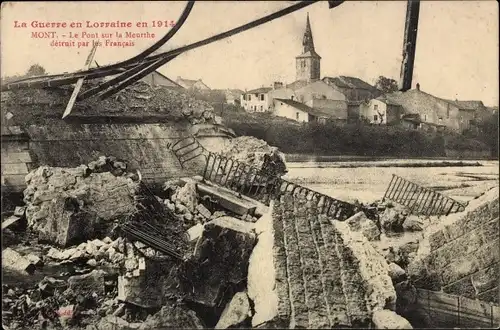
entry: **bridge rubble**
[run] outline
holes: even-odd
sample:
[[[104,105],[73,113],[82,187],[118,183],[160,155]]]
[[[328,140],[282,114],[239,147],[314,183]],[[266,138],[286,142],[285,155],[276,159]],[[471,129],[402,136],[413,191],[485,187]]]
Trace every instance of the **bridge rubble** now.
[[[27,233],[16,232],[22,242],[9,246],[23,256],[34,254],[41,259],[33,275],[29,275],[25,285],[4,284],[7,295],[3,302],[10,328],[33,326],[41,322],[55,326],[86,327],[91,330],[109,327],[146,329],[150,326],[183,326],[181,319],[195,327],[218,327],[280,326],[329,328],[336,326],[368,326],[411,328],[395,313],[396,293],[389,275],[389,266],[362,233],[351,230],[352,221],[342,222],[335,219],[335,215],[355,214],[354,209],[345,214],[348,203],[339,204],[333,208],[320,204],[332,202],[314,194],[316,203],[307,199],[309,190],[302,190],[303,196],[294,184],[282,186],[295,188],[293,193],[284,188],[269,206],[245,194],[253,189],[239,191],[239,185],[220,185],[209,180],[205,169],[202,176],[167,181],[163,187],[153,186],[141,181],[140,173],[128,170],[127,164],[119,159],[104,156],[95,161],[75,168],[39,167],[27,176],[28,187],[25,191]],[[263,150],[260,142],[254,142],[254,149],[240,150],[240,162],[260,165],[264,175],[279,175],[287,170],[280,155],[272,148]],[[40,276],[60,267],[71,267],[64,275]],[[83,227],[72,225],[76,215],[79,220]],[[78,213],[86,213],[88,217],[78,218]],[[67,277],[69,286],[59,281]],[[82,288],[92,288],[85,294]],[[267,198],[274,196],[271,190]],[[15,271],[10,276],[19,276]]]

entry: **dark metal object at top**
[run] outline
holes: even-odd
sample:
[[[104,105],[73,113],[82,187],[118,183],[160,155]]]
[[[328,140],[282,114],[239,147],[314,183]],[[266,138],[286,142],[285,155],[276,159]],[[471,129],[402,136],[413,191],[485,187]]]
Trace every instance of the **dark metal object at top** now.
[[[420,2],[419,0],[408,0],[407,6],[404,35],[403,50],[403,57],[401,69],[401,73],[399,85],[399,89],[404,92],[411,89],[414,67],[414,62],[415,58],[419,16]]]
[[[460,212],[465,210],[466,205],[435,191],[424,187],[393,174],[393,176],[385,193],[384,198],[395,202],[409,208],[409,214],[430,215],[448,215],[455,212]]]

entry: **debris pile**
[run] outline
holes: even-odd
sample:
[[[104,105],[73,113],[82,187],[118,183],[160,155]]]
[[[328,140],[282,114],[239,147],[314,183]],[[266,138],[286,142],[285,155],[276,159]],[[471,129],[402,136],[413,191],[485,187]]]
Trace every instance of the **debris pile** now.
[[[12,330],[39,326],[52,328],[69,327],[96,329],[150,329],[156,327],[213,327],[224,328],[248,322],[251,307],[245,289],[247,281],[248,262],[256,240],[254,225],[259,215],[255,213],[256,207],[227,204],[216,188],[211,186],[210,195],[200,188],[201,183],[193,179],[183,179],[166,182],[161,191],[152,192],[136,173],[128,173],[126,164],[112,157],[101,157],[94,162],[74,168],[57,168],[42,166],[25,177],[28,184],[25,194],[28,241],[12,246],[3,253],[3,269],[11,272],[14,276],[4,289],[8,293],[3,300],[3,310],[9,316],[3,320]],[[152,232],[173,246],[180,258],[175,258],[152,248],[150,243],[155,243]],[[141,241],[121,229],[126,225],[149,230]],[[22,276],[26,283],[19,287],[14,281],[15,276]],[[39,250],[38,254],[28,253],[31,244]],[[41,274],[51,274],[39,280]]]
[[[181,91],[161,86],[153,86],[141,81],[128,87],[116,94],[104,100],[94,97],[77,102],[72,111],[72,116],[110,116],[123,115],[141,117],[145,116],[166,115],[173,119],[187,119],[191,124],[208,123],[214,122],[213,107],[207,102],[196,99]],[[62,115],[73,90],[73,86],[64,86],[59,88],[43,89],[24,89],[8,92],[2,92],[2,109],[14,114],[13,121],[14,125],[30,124],[47,121],[47,117],[52,121],[55,113]],[[97,86],[95,81],[86,81],[82,89],[81,93],[88,89]],[[9,97],[3,96],[8,93]]]
[[[261,169],[262,173],[272,178],[281,176],[287,173],[284,156],[276,147],[269,146],[266,141],[249,136],[243,136],[231,139],[230,139],[225,142],[220,153],[224,156],[228,156],[254,168]]]

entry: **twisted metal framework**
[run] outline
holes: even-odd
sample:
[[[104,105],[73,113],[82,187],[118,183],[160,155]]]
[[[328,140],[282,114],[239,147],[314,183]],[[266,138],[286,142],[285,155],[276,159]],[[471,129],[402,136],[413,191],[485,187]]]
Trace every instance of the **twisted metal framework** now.
[[[465,210],[466,205],[455,200],[440,193],[424,187],[393,174],[392,178],[386,191],[383,199],[388,199],[405,206],[409,208],[411,214],[432,215],[449,215],[450,213],[459,212]]]
[[[316,0],[309,1],[301,1],[288,7],[253,21],[227,31],[193,43],[188,45],[154,55],[148,56],[158,49],[170,39],[180,28],[187,18],[194,4],[194,1],[189,1],[180,17],[176,26],[161,39],[153,45],[141,53],[128,60],[114,64],[77,72],[66,74],[59,74],[26,78],[6,84],[1,86],[1,91],[31,88],[49,88],[76,83],[81,78],[88,80],[113,75],[120,74],[119,76],[99,86],[84,92],[78,99],[82,100],[97,94],[102,100],[116,93],[139,80],[175,58],[179,55],[187,51],[224,39],[266,23],[289,14],[306,7],[318,1]],[[343,1],[337,1],[334,7],[330,2],[330,9],[337,6]]]
[[[203,174],[203,179],[229,189],[237,193],[258,200],[268,206],[271,199],[279,198],[283,195],[289,193],[295,196],[301,196],[317,204],[320,214],[325,214],[334,218],[342,221],[347,219],[356,213],[356,206],[320,193],[295,183],[286,180],[279,177],[270,176],[261,170],[234,159],[217,154],[209,152],[206,157],[207,161]]]

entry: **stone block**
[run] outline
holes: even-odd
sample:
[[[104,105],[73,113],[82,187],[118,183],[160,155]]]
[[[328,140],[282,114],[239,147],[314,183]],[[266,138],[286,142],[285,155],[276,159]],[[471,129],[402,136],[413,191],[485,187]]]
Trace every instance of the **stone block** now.
[[[248,272],[248,261],[254,246],[256,237],[253,231],[254,224],[245,222],[231,217],[221,217],[205,224],[205,229],[201,237],[196,253],[193,257],[192,262],[184,263],[181,271],[184,275],[182,284],[188,294],[187,299],[209,306],[215,306],[220,298],[224,289],[231,284],[237,284],[246,279]]]
[[[162,302],[162,289],[161,291],[162,283],[159,276],[153,278],[146,273],[142,275],[130,277],[120,276],[118,278],[118,293],[117,298],[122,301],[139,306],[143,308],[152,308],[161,306]]]
[[[472,275],[472,284],[475,288],[476,294],[479,294],[492,289],[493,288],[498,285],[499,273],[499,263],[495,263],[485,269],[482,269]]]
[[[374,221],[367,218],[364,212],[359,212],[345,221],[353,231],[360,232],[370,241],[376,240],[380,239],[380,231]]]
[[[443,292],[455,295],[459,295],[464,296],[468,298],[475,299],[476,295],[474,287],[472,283],[471,276],[467,276],[451,284],[444,286],[443,287]]]
[[[88,293],[93,292],[97,293],[99,295],[104,295],[105,291],[105,282],[104,277],[106,273],[101,270],[94,270],[88,274],[72,276],[68,279],[69,288],[76,292],[84,292]]]
[[[92,236],[94,232],[95,220],[98,216],[94,213],[86,212],[82,212],[78,210],[77,201],[72,198],[66,197],[60,197],[49,203],[48,216],[44,225],[39,228],[39,240],[52,242],[63,247],[79,243],[86,240]]]
[[[498,217],[492,220],[491,220],[484,224],[481,228],[481,230],[484,240],[486,243],[496,239],[499,239],[500,235],[500,220]]]
[[[250,305],[247,294],[244,292],[237,292],[233,297],[229,303],[228,303],[223,311],[219,320],[214,329],[226,329],[232,326],[238,325],[245,320],[251,315],[250,310]]]
[[[403,317],[390,310],[382,309],[383,310],[378,310],[373,313],[372,321],[376,329],[413,329],[410,323]]]
[[[478,261],[470,256],[464,256],[458,257],[457,255],[457,259],[441,270],[441,274],[444,285],[450,284],[455,282],[464,277],[473,274],[479,270],[479,265]]]
[[[20,254],[10,248],[7,248],[2,251],[2,266],[13,271],[30,274],[30,275],[35,272],[36,266],[28,259],[24,257]]]
[[[493,288],[478,295],[477,294],[477,299],[481,299],[479,300],[490,302],[497,305],[497,307],[500,302],[499,291],[499,287],[497,286]]]

